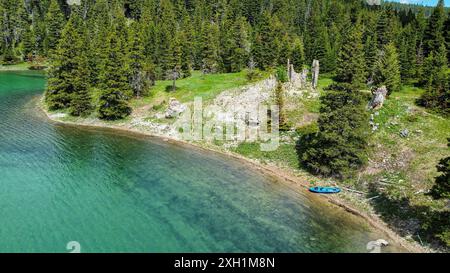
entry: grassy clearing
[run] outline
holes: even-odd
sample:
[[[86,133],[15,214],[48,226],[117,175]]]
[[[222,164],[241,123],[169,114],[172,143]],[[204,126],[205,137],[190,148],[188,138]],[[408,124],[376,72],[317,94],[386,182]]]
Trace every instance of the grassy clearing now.
[[[405,86],[402,91],[392,94],[384,106],[375,117],[375,123],[380,123],[380,130],[373,134],[371,143],[373,157],[377,160],[386,160],[390,163],[380,169],[380,173],[371,176],[377,178],[382,177],[386,180],[395,181],[388,178],[394,174],[405,179],[398,179],[394,184],[392,191],[401,191],[403,195],[408,197],[414,205],[427,205],[432,203],[429,197],[419,192],[426,192],[434,183],[434,178],[438,175],[435,167],[440,159],[450,154],[446,145],[447,139],[450,135],[450,119],[428,112],[424,109],[415,105],[414,102],[423,91],[421,89],[410,86]],[[407,129],[410,135],[406,138],[400,136],[400,131]],[[404,184],[397,181],[406,180]]]

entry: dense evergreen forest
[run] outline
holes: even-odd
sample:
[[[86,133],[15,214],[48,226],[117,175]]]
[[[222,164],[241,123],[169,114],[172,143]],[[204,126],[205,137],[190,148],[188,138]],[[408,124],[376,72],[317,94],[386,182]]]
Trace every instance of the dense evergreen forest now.
[[[144,95],[155,80],[189,77],[192,70],[201,70],[205,73],[224,73],[241,71],[250,65],[262,70],[268,70],[286,63],[289,58],[298,70],[316,59],[320,61],[322,72],[336,73],[338,81],[353,83],[359,87],[370,85],[386,85],[390,93],[398,90],[402,83],[412,81],[426,88],[427,92],[418,103],[445,112],[449,109],[447,65],[450,58],[450,20],[442,2],[426,17],[427,9],[413,6],[409,9],[400,9],[398,5],[371,6],[360,0],[219,0],[215,1],[197,0],[82,0],[80,5],[68,5],[65,1],[51,0],[0,0],[1,40],[0,49],[2,64],[10,64],[25,60],[39,64],[48,59],[50,65],[47,101],[51,109],[70,108],[73,115],[83,115],[97,108],[101,118],[108,119],[122,118],[131,113],[126,101],[131,97]],[[92,88],[100,88],[102,92],[100,105],[91,105],[91,92]]]

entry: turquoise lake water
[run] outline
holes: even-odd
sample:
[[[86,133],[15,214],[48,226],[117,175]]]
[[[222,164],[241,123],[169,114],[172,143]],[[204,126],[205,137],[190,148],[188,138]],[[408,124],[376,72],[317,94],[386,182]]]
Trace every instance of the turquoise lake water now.
[[[49,123],[37,109],[38,96],[44,91],[45,79],[41,74],[29,72],[0,72],[0,252],[68,252],[66,246],[69,241],[79,241],[82,252],[367,252],[366,246],[369,241],[386,237],[370,229],[362,220],[322,202],[310,194],[297,192],[245,165],[228,157],[168,143],[153,138],[141,137],[103,130],[85,129]],[[386,251],[399,251],[393,245]]]

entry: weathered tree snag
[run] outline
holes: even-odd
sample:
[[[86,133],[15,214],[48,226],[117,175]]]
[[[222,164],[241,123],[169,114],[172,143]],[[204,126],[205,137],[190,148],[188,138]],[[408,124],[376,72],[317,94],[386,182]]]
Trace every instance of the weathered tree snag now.
[[[372,91],[372,95],[373,95],[371,100],[369,103],[368,108],[371,109],[378,109],[382,107],[383,105],[388,92],[386,86],[382,86]]]
[[[314,60],[312,66],[312,85],[315,90],[317,88],[319,75],[320,69],[320,65],[318,60]]]

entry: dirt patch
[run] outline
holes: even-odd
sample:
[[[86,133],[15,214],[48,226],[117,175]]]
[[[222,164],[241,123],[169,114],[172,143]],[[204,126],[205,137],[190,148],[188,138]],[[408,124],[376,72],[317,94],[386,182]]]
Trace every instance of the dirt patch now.
[[[414,158],[415,153],[412,149],[404,146],[400,147],[398,151],[394,151],[380,144],[376,144],[374,153],[369,159],[368,165],[362,174],[374,175],[386,171],[395,171],[404,170],[408,168],[410,163]]]

